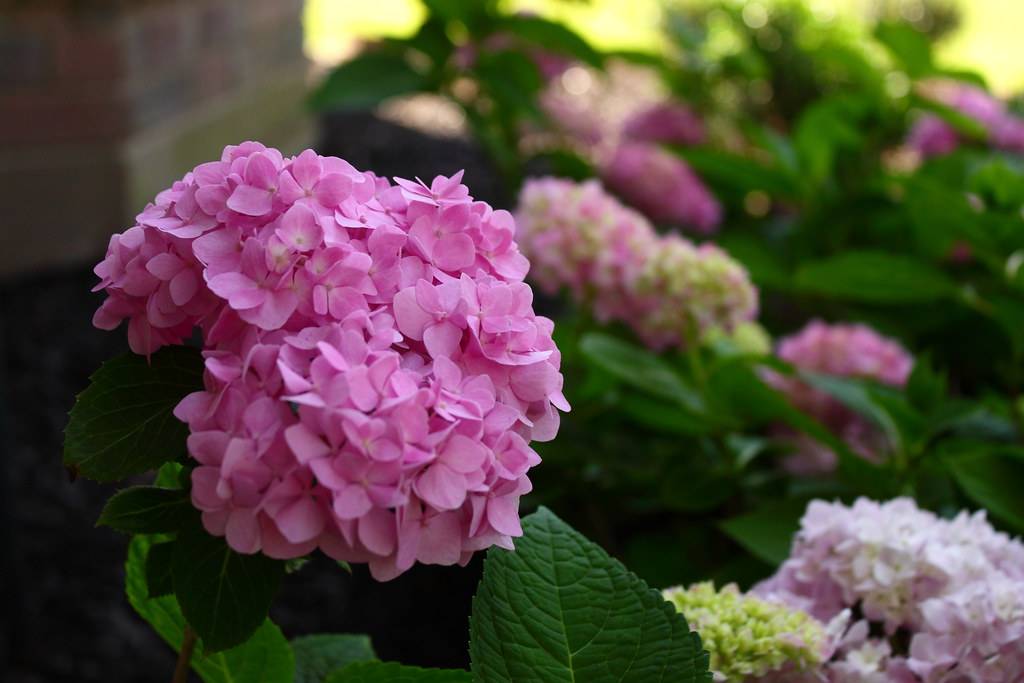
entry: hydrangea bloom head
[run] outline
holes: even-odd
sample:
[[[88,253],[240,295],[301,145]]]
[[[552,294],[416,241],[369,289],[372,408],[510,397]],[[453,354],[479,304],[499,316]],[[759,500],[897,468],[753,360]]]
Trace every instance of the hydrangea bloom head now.
[[[642,142],[669,143],[684,145],[699,145],[705,141],[706,136],[703,122],[695,112],[681,103],[666,101],[636,112],[623,125],[623,135],[629,139]]]
[[[722,207],[700,179],[683,160],[653,144],[637,142],[623,142],[602,168],[602,177],[609,187],[618,193],[628,202],[656,222],[673,223],[691,228],[703,234],[715,233],[722,218]]]
[[[836,681],[876,680],[853,677],[858,668],[862,673],[901,672],[896,678],[878,680],[938,681],[1010,681],[1024,676],[1024,545],[993,529],[981,511],[973,515],[963,512],[949,521],[917,508],[913,500],[903,498],[880,504],[862,498],[849,507],[817,501],[809,505],[789,558],[772,578],[756,587],[754,593],[792,605],[825,621],[855,605],[876,630],[890,637],[900,631],[910,635],[908,657],[892,657],[881,641],[866,641],[870,625],[860,621],[846,638],[845,655],[829,666],[837,671]],[[867,659],[873,647],[876,656]]]
[[[553,293],[566,286],[577,300],[591,302],[599,320],[620,319],[628,315],[632,304],[632,286],[643,268],[657,238],[647,221],[638,213],[623,206],[605,191],[595,179],[580,183],[558,178],[541,178],[527,180],[520,194],[516,217],[519,241],[532,260],[531,276],[545,292]]]
[[[913,359],[906,350],[896,342],[880,335],[869,327],[858,324],[829,324],[814,319],[799,332],[780,340],[777,349],[778,357],[800,369],[827,375],[873,379],[881,383],[896,386],[904,385],[912,369]],[[873,425],[831,397],[796,378],[783,377],[773,373],[767,377],[776,388],[784,392],[797,407],[825,423],[846,441],[854,451],[869,459],[875,459],[885,447],[883,436]],[[833,453],[806,440],[797,440],[797,454],[784,464],[794,473],[807,474],[829,471],[835,467],[836,459]]]
[[[445,564],[465,562],[474,551],[496,544],[507,547],[519,533],[518,499],[531,488],[526,472],[540,461],[528,442],[553,438],[558,426],[558,408],[566,409],[551,321],[533,314],[531,288],[522,281],[529,264],[517,249],[512,215],[471,199],[460,175],[435,178],[430,185],[396,178],[396,184],[310,150],[290,159],[255,142],[226,148],[220,160],[198,166],[141,212],[136,226],[112,238],[106,258],[96,269],[107,296],[94,321],[108,330],[127,318],[132,349],[144,355],[203,331],[206,390],[185,397],[174,414],[189,425],[188,451],[198,464],[192,475],[192,499],[210,533],[224,535],[234,550],[283,558],[299,557],[318,547],[339,560],[368,562],[376,577],[390,578],[418,562]]]
[[[995,148],[1017,153],[1024,153],[1024,120],[1010,112],[1003,102],[978,86],[958,81],[937,80],[925,83],[922,89],[926,96],[955,110],[979,123],[987,131],[989,143]],[[936,115],[924,115],[914,123],[906,143],[925,157],[935,156],[951,152],[959,146],[960,138],[955,129]]]
[[[697,246],[675,234],[660,239],[655,249],[651,251],[636,286],[642,304],[637,309],[636,326],[641,337],[655,349],[677,344],[687,339],[702,339],[706,331],[718,328],[732,330],[756,317],[758,308],[758,294],[745,269],[717,246],[707,243]],[[678,302],[687,302],[683,307]]]
[[[801,611],[751,595],[742,595],[734,584],[727,585],[717,592],[712,582],[693,584],[687,589],[680,587],[663,590],[663,596],[685,616],[692,629],[699,631],[704,644],[711,654],[711,667],[719,680],[736,681],[759,679],[773,672],[785,671],[790,675],[815,669],[830,657],[834,646],[831,637],[822,623]]]
[[[581,302],[592,305],[599,319],[625,321],[648,343],[657,348],[699,341],[711,329],[729,331],[755,316],[757,309],[757,293],[744,269],[714,245],[696,246],[675,234],[660,238],[647,220],[606,193],[595,180],[580,184],[563,179],[545,178],[527,181],[520,195],[517,217],[520,243],[534,262],[533,276],[546,291],[553,292],[565,286]]]

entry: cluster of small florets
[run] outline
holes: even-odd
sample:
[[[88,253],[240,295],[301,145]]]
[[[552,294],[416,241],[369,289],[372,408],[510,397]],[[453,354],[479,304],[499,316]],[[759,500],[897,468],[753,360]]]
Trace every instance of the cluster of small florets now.
[[[611,68],[607,74],[590,73],[577,66],[586,76],[587,92],[569,92],[558,79],[551,81],[540,96],[540,103],[554,129],[565,137],[564,142],[574,147],[594,164],[606,185],[653,221],[708,234],[716,230],[722,219],[722,207],[700,178],[682,158],[662,148],[665,143],[686,146],[702,144],[706,138],[703,122],[693,110],[681,102],[669,99],[652,101],[649,94],[635,92],[644,75],[635,69]],[[657,85],[650,82],[646,90],[657,90]]]
[[[1003,102],[978,86],[956,81],[937,81],[925,85],[924,94],[934,100],[951,108],[975,121],[985,129],[989,144],[994,148],[1017,153],[1024,153],[1024,119],[1011,113]],[[961,145],[961,137],[953,126],[937,115],[925,114],[916,121],[909,134],[907,144],[925,157],[942,155],[953,151]]]
[[[714,233],[722,219],[722,208],[700,179],[683,160],[655,144],[643,142],[622,142],[601,169],[602,177],[608,186],[655,222],[676,223],[690,228],[699,233],[706,234]]]
[[[697,246],[676,235],[658,236],[648,221],[607,194],[595,180],[582,183],[552,178],[528,180],[520,195],[517,219],[520,243],[535,265],[531,274],[545,291],[553,292],[566,287],[576,299],[591,305],[599,319],[625,321],[654,349],[696,342],[711,330],[729,330],[757,316],[758,294],[743,267],[714,245]]]
[[[772,578],[754,588],[755,594],[786,603],[827,622],[850,608],[864,616],[844,637],[835,660],[824,667],[831,681],[989,682],[1021,680],[1024,675],[1024,544],[993,529],[981,511],[972,515],[964,512],[949,521],[917,508],[912,499],[901,498],[881,504],[861,498],[851,506],[815,501],[808,506],[790,556]]]
[[[718,681],[749,681],[762,680],[770,674],[783,672],[792,675],[815,670],[832,655],[835,637],[820,622],[802,611],[752,595],[743,595],[733,583],[717,591],[711,581],[692,585],[686,589],[679,587],[663,590],[663,596],[683,614],[691,628],[699,632],[704,645],[710,653],[710,665]]]
[[[802,370],[833,376],[871,379],[892,386],[903,386],[912,370],[913,360],[909,353],[895,341],[885,338],[867,326],[859,324],[828,324],[814,319],[798,333],[780,340],[777,347],[777,357]],[[843,439],[853,451],[868,459],[875,460],[882,456],[887,446],[883,435],[877,427],[833,398],[794,377],[785,377],[772,373],[767,377],[775,387],[786,393],[795,406],[821,421]],[[817,474],[835,469],[836,457],[830,450],[806,438],[796,438],[795,443],[797,451],[783,463],[789,471],[800,474]]]
[[[656,349],[680,343],[680,330],[692,330],[683,339],[702,338],[707,331],[718,329],[733,330],[756,317],[758,306],[758,293],[751,283],[745,269],[717,246],[707,243],[698,246],[676,235],[668,235],[658,240],[657,246],[650,254],[636,284],[643,305],[637,307],[635,325],[639,335]]]
[[[513,216],[472,199],[459,174],[427,184],[396,179],[397,184],[309,150],[290,160],[256,142],[226,148],[221,160],[198,166],[141,213],[136,226],[112,238],[106,258],[95,269],[108,296],[96,315],[95,324],[109,330],[127,318],[131,348],[142,355],[184,340],[198,327],[203,335],[206,390],[186,396],[174,414],[189,425],[188,451],[198,464],[192,474],[192,499],[208,529],[239,551],[292,559],[318,547],[338,560],[366,562],[378,578],[394,577],[416,562],[446,564],[466,561],[474,551],[494,545],[507,546],[519,534],[518,500],[531,486],[526,472],[540,461],[528,442],[553,438],[559,422],[556,406],[567,411],[551,321],[533,314],[531,288],[522,281],[529,264],[517,249]]]

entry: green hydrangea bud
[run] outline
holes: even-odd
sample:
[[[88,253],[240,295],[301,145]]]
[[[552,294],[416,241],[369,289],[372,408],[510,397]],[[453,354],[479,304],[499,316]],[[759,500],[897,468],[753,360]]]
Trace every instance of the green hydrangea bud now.
[[[772,344],[771,338],[767,332],[759,323],[752,321],[738,323],[731,331],[718,327],[714,327],[707,330],[703,340],[704,344],[717,351],[720,355],[727,356],[741,355],[748,356],[765,356],[771,352]]]
[[[709,650],[711,666],[718,678],[732,682],[753,679],[784,669],[788,671],[806,671],[819,666],[826,651],[828,637],[824,626],[806,613],[750,595],[743,595],[733,583],[716,590],[712,582],[702,582],[688,588],[676,587],[663,590],[663,596],[683,613],[692,629],[698,631],[705,646]]]

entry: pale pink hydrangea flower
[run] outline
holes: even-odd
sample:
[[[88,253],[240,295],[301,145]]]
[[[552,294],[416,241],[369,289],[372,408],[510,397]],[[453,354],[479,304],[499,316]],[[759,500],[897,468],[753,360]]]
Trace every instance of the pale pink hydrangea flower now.
[[[808,507],[788,559],[771,578],[755,587],[754,594],[799,608],[826,622],[848,609],[858,608],[864,619],[853,626],[840,644],[837,657],[823,669],[829,682],[943,683],[1016,681],[1024,675],[1024,545],[991,527],[983,513],[961,513],[949,521],[917,508],[913,500],[902,498],[881,504],[861,498],[851,506],[814,500]],[[898,655],[893,644],[909,637],[909,649]]]
[[[776,355],[799,369],[832,376],[871,379],[890,386],[904,386],[912,369],[913,359],[901,345],[880,335],[869,327],[859,324],[829,324],[814,319],[799,332],[778,341]],[[830,396],[795,377],[786,377],[771,372],[766,377],[775,387],[786,394],[795,406],[824,423],[846,442],[855,453],[875,461],[883,454],[886,447],[884,435],[871,423]],[[784,462],[786,469],[797,474],[820,474],[834,470],[837,460],[832,451],[805,436],[792,439],[797,451]]]
[[[987,131],[990,145],[994,148],[1016,153],[1024,153],[1024,120],[1010,112],[1003,102],[980,87],[963,82],[939,80],[928,83],[922,88],[925,95],[976,121]],[[955,150],[960,145],[960,137],[955,129],[935,114],[925,114],[916,121],[907,138],[907,144],[925,157],[938,156]]]
[[[529,179],[521,192],[517,212],[520,243],[535,265],[530,275],[550,294],[566,287],[575,299],[591,307],[601,321],[619,320],[628,323],[646,343],[656,349],[700,341],[710,330],[730,330],[756,316],[759,297],[745,270],[720,249],[710,244],[697,246],[676,235],[660,237],[646,219],[605,192],[597,181],[581,183],[555,178]]]
[[[654,349],[683,345],[688,340],[699,340],[710,330],[733,330],[743,323],[755,319],[758,311],[758,293],[744,268],[716,245],[708,243],[697,246],[673,233],[661,238],[648,254],[645,266],[638,278],[636,288],[638,295],[630,317],[639,335]]]
[[[588,302],[599,320],[624,319],[630,315],[635,297],[635,284],[658,238],[647,220],[637,212],[624,206],[602,188],[598,181],[590,180],[580,183],[558,178],[527,179],[520,194],[516,216],[521,246],[531,259],[531,277],[546,293],[553,294],[565,286],[577,301]]]
[[[127,318],[131,348],[142,355],[181,342],[198,326],[203,335],[206,389],[183,399],[174,414],[189,425],[188,452],[199,465],[192,471],[192,499],[207,529],[238,551],[292,559],[319,548],[338,560],[367,562],[377,578],[393,578],[416,562],[442,564],[465,563],[474,551],[497,545],[509,548],[520,530],[517,501],[531,489],[527,471],[540,462],[529,441],[553,439],[559,425],[558,409],[567,410],[551,321],[533,314],[531,289],[522,280],[530,265],[517,249],[513,217],[472,199],[458,175],[425,183],[396,179],[396,185],[338,159],[306,151],[291,160],[255,142],[226,148],[221,160],[197,167],[141,213],[136,226],[112,238],[106,259],[95,269],[108,296],[96,315],[96,325],[109,329]]]

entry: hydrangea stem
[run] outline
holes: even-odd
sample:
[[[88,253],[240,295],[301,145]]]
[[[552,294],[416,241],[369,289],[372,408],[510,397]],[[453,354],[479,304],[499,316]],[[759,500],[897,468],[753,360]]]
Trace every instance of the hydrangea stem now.
[[[197,637],[195,632],[190,626],[186,625],[184,630],[182,642],[172,681],[172,683],[187,683],[191,659],[196,643]]]

